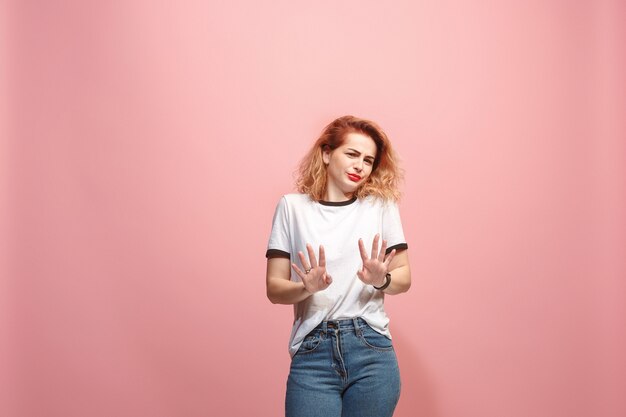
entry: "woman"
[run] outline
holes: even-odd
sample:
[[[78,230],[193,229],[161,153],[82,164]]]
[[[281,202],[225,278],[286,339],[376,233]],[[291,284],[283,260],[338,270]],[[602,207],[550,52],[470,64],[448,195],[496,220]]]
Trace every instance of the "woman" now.
[[[383,304],[384,296],[406,292],[410,286],[410,271],[406,244],[397,207],[399,172],[391,145],[385,133],[373,122],[345,115],[329,124],[301,163],[297,183],[299,194],[284,195],[277,205],[267,251],[267,296],[273,303],[294,304],[294,321],[289,344],[292,359],[286,394],[286,417],[377,417],[392,416],[400,394],[400,377]]]

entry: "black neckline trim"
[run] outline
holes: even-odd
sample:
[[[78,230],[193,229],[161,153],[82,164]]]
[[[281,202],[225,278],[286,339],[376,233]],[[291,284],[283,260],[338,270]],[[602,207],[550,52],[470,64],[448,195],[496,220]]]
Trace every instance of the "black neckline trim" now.
[[[319,204],[327,206],[345,206],[349,205],[353,203],[357,200],[357,197],[354,197],[350,199],[345,201],[336,202],[332,202],[320,200],[318,202]]]

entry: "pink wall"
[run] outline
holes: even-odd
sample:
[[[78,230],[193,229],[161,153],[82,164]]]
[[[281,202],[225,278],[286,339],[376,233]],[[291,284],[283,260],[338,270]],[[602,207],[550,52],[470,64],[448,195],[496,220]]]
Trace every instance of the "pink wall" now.
[[[264,296],[264,253],[274,207],[280,195],[291,191],[292,170],[325,123],[346,112],[372,118],[386,128],[402,157],[406,173],[402,210],[415,282],[409,294],[387,298],[404,384],[397,417],[619,417],[626,415],[626,217],[626,95],[625,4],[619,1],[420,2],[336,1],[211,2],[191,1],[169,7],[146,1],[6,1],[6,37],[1,44],[8,101],[2,103],[1,195],[2,277],[0,284],[0,415],[21,417],[176,416],[280,416],[289,361],[286,346],[291,318],[291,307],[271,305]]]

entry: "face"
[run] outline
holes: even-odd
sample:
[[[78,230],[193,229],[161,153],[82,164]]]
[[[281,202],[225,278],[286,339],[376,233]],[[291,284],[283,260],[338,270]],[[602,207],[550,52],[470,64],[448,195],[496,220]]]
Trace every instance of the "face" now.
[[[377,149],[374,140],[369,136],[362,133],[352,132],[346,135],[343,144],[334,150],[323,152],[323,160],[327,167],[327,190],[325,198],[328,201],[341,201],[347,198],[351,198],[353,193],[367,180],[372,171]]]

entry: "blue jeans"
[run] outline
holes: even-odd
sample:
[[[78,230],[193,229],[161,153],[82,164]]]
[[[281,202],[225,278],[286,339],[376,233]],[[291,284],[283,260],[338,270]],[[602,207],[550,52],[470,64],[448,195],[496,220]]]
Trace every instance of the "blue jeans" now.
[[[391,417],[398,401],[400,393],[400,378],[396,356],[390,339],[375,331],[361,318],[334,321],[324,321],[306,336],[301,346],[292,359],[290,372],[287,383],[286,404],[286,417]]]

